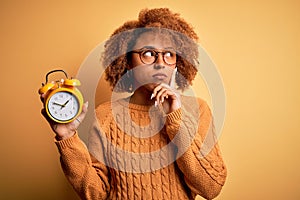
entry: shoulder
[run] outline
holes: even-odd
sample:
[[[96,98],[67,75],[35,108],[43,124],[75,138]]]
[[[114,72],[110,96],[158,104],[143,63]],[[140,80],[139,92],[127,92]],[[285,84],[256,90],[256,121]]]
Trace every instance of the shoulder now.
[[[111,103],[112,102],[109,101],[105,102],[96,107],[95,112],[95,113],[97,117],[100,113],[100,115],[107,114],[111,109]]]
[[[200,112],[200,114],[204,113],[205,112],[210,112],[210,109],[208,104],[207,101],[201,98],[192,96],[186,96],[182,95],[181,97],[182,105],[185,109],[190,110],[188,111]]]
[[[106,119],[111,117],[113,112],[119,111],[123,109],[126,104],[125,105],[126,100],[124,99],[118,99],[120,100],[112,101],[108,101],[103,103],[96,107],[95,112],[97,118],[100,119]]]

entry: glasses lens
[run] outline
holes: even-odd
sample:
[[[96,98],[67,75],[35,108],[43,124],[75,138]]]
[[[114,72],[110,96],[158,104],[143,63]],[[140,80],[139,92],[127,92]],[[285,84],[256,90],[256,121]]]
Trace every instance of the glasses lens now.
[[[166,63],[171,65],[176,63],[176,53],[172,51],[167,51],[163,53],[164,57],[164,60]]]
[[[147,64],[151,64],[155,62],[156,57],[156,53],[152,50],[146,50],[142,52],[141,55],[141,59],[143,63]]]
[[[139,53],[140,55],[141,61],[145,64],[153,64],[156,60],[159,55],[159,53],[162,53],[164,62],[169,65],[172,65],[176,63],[176,52],[174,51],[169,51],[171,50],[160,52],[150,49],[148,49]]]

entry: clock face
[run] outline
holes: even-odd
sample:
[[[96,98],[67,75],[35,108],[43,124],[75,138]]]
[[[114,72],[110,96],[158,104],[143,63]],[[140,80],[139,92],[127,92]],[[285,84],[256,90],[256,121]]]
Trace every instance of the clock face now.
[[[76,116],[79,111],[79,103],[77,98],[72,93],[64,91],[61,91],[56,93],[51,96],[48,102],[47,108],[49,113],[52,117],[53,118],[60,121],[67,121],[72,119]]]

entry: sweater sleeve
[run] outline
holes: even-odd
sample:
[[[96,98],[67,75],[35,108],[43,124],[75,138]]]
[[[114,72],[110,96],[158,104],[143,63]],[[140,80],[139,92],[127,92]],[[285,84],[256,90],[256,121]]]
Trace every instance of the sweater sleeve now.
[[[97,161],[88,151],[86,146],[80,139],[77,132],[73,137],[55,142],[61,155],[60,159],[62,168],[66,177],[80,197],[87,200],[98,199],[106,199],[108,195],[110,189],[109,182],[108,170],[105,165]]]
[[[207,199],[213,199],[219,194],[225,182],[227,171],[221,156],[215,133],[211,112],[206,102],[201,100],[199,105],[200,112],[198,117],[183,109],[179,109],[171,113],[167,116],[166,129],[169,138],[174,142],[178,149],[178,154],[181,155],[176,161],[177,165],[184,175],[185,182],[191,190],[194,196],[199,195]]]

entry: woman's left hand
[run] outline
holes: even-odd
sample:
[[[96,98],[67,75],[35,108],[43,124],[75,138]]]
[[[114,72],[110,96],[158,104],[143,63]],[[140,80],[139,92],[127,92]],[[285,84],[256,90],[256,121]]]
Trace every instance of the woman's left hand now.
[[[162,83],[155,87],[151,96],[152,97],[150,98],[155,100],[155,106],[157,106],[160,104],[162,105],[165,113],[168,114],[180,108],[181,107],[181,103],[180,96],[176,91],[175,89],[171,88],[168,84]]]

